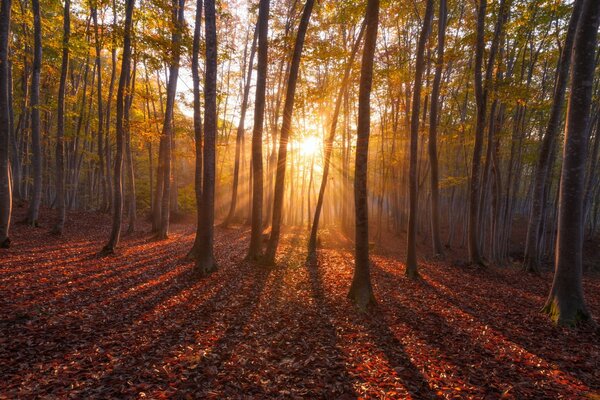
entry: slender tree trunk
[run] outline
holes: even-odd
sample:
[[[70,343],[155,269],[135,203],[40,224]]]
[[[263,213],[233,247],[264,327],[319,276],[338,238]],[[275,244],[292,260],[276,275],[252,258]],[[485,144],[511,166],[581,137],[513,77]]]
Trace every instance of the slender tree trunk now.
[[[172,56],[171,63],[169,67],[169,79],[167,89],[167,95],[162,135],[164,143],[163,176],[163,187],[160,224],[157,236],[158,239],[167,239],[169,230],[170,208],[171,176],[171,160],[172,148],[171,143],[173,132],[173,112],[178,79],[181,49],[181,40],[184,20],[183,20],[185,0],[173,0],[173,14],[174,30],[172,34]]]
[[[361,26],[361,28],[352,48],[351,53],[346,65],[339,92],[336,101],[331,123],[329,134],[325,144],[324,162],[322,179],[320,187],[309,239],[308,248],[308,258],[316,256],[317,242],[317,238],[320,216],[323,204],[325,191],[328,179],[331,162],[331,157],[339,115],[344,96],[348,88],[348,83],[353,64],[361,42],[366,26],[366,20]]]
[[[563,156],[563,166],[561,175],[557,241],[554,280],[544,310],[557,323],[563,325],[573,325],[590,320],[591,316],[585,304],[582,282],[583,214],[583,202],[586,159],[590,133],[588,126],[590,119],[590,110],[594,72],[594,57],[596,50],[598,27],[600,20],[600,0],[584,0],[576,32],[573,48],[573,64],[570,85],[570,93]]]
[[[533,185],[533,197],[528,226],[524,260],[524,271],[539,273],[540,262],[539,257],[540,235],[540,226],[542,222],[542,214],[544,199],[544,192],[546,187],[548,172],[553,161],[552,155],[556,146],[559,129],[561,121],[563,105],[569,73],[572,49],[583,0],[575,0],[566,35],[555,79],[553,102],[547,127],[543,138],[537,163],[535,177]]]
[[[369,242],[368,215],[367,188],[367,173],[368,151],[370,131],[370,98],[373,76],[373,68],[379,19],[379,0],[368,0],[365,19],[367,26],[361,68],[361,74],[359,88],[359,96],[354,190],[355,202],[355,268],[352,283],[348,295],[349,299],[355,303],[359,309],[365,310],[371,305],[375,303],[370,277]]]
[[[252,214],[251,235],[248,255],[248,259],[252,260],[256,260],[260,258],[262,253],[262,224],[263,202],[263,175],[262,142],[265,106],[266,78],[268,67],[268,27],[270,0],[260,0],[259,4],[258,21],[258,43],[257,76],[253,134],[252,137],[252,174],[253,178],[252,199]]]
[[[58,210],[58,220],[54,228],[54,233],[58,234],[62,234],[66,217],[65,188],[64,146],[65,112],[64,113],[65,104],[66,82],[69,65],[69,50],[70,28],[70,0],[65,0],[64,8],[64,12],[61,73],[59,86],[57,115],[58,119],[57,125],[56,148],[56,206]]]
[[[194,113],[193,116],[195,144],[195,197],[197,209],[197,221],[195,241],[191,249],[186,256],[189,259],[196,259],[200,238],[202,234],[202,227],[200,219],[200,210],[202,203],[202,162],[203,158],[202,153],[202,122],[200,104],[200,84],[199,65],[200,43],[201,28],[202,6],[202,0],[197,0],[196,6],[195,23],[192,54],[192,66],[193,92],[194,99],[193,106]]]
[[[42,45],[41,22],[39,0],[32,0],[32,8],[34,19],[34,54],[30,96],[31,98],[31,136],[33,175],[33,186],[31,200],[29,206],[27,223],[33,227],[38,225],[39,210],[41,202],[42,188],[42,152],[41,143],[39,102],[40,84],[40,76],[42,57]]]
[[[104,247],[102,252],[106,254],[114,253],[115,249],[119,243],[121,233],[121,229],[123,206],[123,190],[122,179],[124,136],[124,126],[125,92],[128,78],[131,66],[131,39],[132,17],[135,0],[127,0],[126,5],[122,62],[117,92],[116,105],[116,155],[114,175],[114,182],[113,217],[111,233],[108,243]]]
[[[100,176],[101,204],[100,209],[105,211],[109,208],[108,204],[110,204],[108,184],[106,177],[104,142],[103,130],[104,122],[104,116],[102,94],[102,65],[101,52],[102,48],[99,36],[100,36],[97,18],[97,8],[92,6],[92,16],[94,24],[95,36],[96,67],[97,75],[97,95],[98,131],[98,172]]]
[[[486,102],[483,85],[482,70],[484,51],[485,20],[487,4],[487,0],[480,0],[477,15],[477,32],[476,37],[474,81],[476,104],[477,108],[475,132],[475,141],[472,160],[469,193],[468,234],[468,245],[470,262],[477,265],[485,265],[481,254],[479,233],[479,201],[480,185],[481,159],[483,148],[483,142],[485,126]]]
[[[244,85],[244,89],[239,122],[237,130],[236,140],[233,181],[232,190],[232,194],[229,212],[223,223],[223,227],[227,227],[231,222],[235,216],[237,204],[239,175],[240,167],[240,159],[241,145],[245,129],[244,125],[248,102],[255,53],[258,29],[258,25],[255,30],[253,41],[251,47],[250,56],[247,68],[247,77]]]
[[[213,252],[214,236],[214,207],[216,148],[217,124],[217,97],[216,93],[217,73],[217,42],[215,0],[205,0],[205,22],[206,44],[205,73],[204,93],[205,107],[204,119],[203,178],[202,201],[199,211],[199,223],[202,228],[199,243],[195,268],[195,272],[202,277],[216,270],[217,267]]]
[[[272,228],[264,260],[265,265],[274,265],[276,252],[280,236],[281,222],[284,195],[286,162],[288,141],[292,122],[292,116],[295,98],[295,93],[301,57],[307,30],[314,3],[314,0],[307,0],[305,4],[298,30],[289,75],[283,113],[283,120],[279,143],[275,187],[273,204]]]
[[[440,0],[438,19],[438,31],[437,56],[434,79],[432,87],[430,113],[429,138],[428,149],[431,168],[430,178],[431,192],[431,221],[432,241],[434,254],[439,257],[443,257],[444,252],[440,232],[440,216],[439,193],[439,173],[437,149],[438,110],[441,105],[439,98],[441,83],[441,79],[444,66],[444,57],[447,14],[447,7],[446,0]]]
[[[131,73],[126,86],[128,89],[124,102],[124,126],[126,158],[126,164],[128,185],[129,185],[127,202],[128,206],[128,226],[127,233],[130,234],[135,231],[137,208],[136,210],[136,196],[135,173],[131,143],[130,116],[130,111],[133,101],[135,90],[137,63],[137,54],[133,62],[132,72]]]
[[[8,248],[10,245],[9,230],[10,226],[12,209],[12,196],[11,177],[9,159],[10,120],[9,113],[8,92],[9,88],[8,75],[8,50],[10,31],[11,9],[11,0],[1,0],[0,7],[0,248]]]
[[[425,16],[416,51],[415,79],[413,90],[412,109],[410,131],[410,150],[409,173],[409,200],[410,198],[408,232],[407,243],[406,276],[415,280],[418,276],[418,270],[416,248],[417,218],[418,208],[418,165],[417,167],[418,155],[419,124],[422,83],[422,78],[425,65],[424,54],[425,47],[431,30],[431,25],[433,14],[433,0],[428,0],[426,4]]]

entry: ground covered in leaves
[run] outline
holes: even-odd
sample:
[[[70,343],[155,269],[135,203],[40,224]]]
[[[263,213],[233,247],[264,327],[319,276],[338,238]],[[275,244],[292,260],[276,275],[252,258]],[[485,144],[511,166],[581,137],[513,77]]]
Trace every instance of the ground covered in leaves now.
[[[14,225],[12,248],[0,252],[0,398],[267,398],[501,398],[598,398],[600,389],[600,335],[591,328],[568,330],[555,327],[539,312],[550,285],[551,275],[526,276],[515,268],[490,268],[483,272],[436,262],[421,263],[422,280],[415,283],[404,278],[404,266],[397,254],[378,251],[373,255],[373,280],[378,306],[366,315],[356,311],[346,298],[353,267],[352,251],[346,246],[329,247],[326,239],[314,265],[304,263],[304,242],[296,233],[285,236],[277,268],[267,271],[244,261],[249,233],[243,226],[217,230],[216,249],[219,271],[199,281],[191,273],[193,264],[183,259],[193,240],[193,225],[175,225],[168,241],[153,241],[145,226],[124,239],[116,256],[96,257],[109,232],[108,216],[89,213],[73,213],[62,237],[51,236],[49,219],[41,229]],[[600,317],[600,277],[588,275],[584,284],[591,312]]]

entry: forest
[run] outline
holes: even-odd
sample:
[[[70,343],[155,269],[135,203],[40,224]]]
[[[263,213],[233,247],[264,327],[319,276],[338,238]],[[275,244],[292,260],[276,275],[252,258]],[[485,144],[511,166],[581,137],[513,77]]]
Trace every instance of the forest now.
[[[0,0],[0,399],[94,398],[486,399],[563,398],[600,399],[600,165],[600,0],[331,0]]]

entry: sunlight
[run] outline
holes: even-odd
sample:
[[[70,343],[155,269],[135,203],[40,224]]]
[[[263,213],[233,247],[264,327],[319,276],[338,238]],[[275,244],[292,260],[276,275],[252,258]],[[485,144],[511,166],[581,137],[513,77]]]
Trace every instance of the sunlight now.
[[[315,136],[308,136],[304,138],[299,142],[299,147],[301,155],[307,157],[315,155],[319,150],[321,146],[321,140]]]

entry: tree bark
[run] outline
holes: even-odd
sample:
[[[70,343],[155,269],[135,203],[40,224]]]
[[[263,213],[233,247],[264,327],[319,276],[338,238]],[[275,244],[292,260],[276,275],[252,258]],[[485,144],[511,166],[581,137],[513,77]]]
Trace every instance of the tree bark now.
[[[39,102],[40,88],[40,77],[42,57],[42,45],[41,22],[40,9],[39,0],[32,0],[32,8],[34,20],[34,54],[30,93],[31,109],[31,137],[33,176],[33,185],[31,199],[29,206],[27,223],[32,226],[37,226],[42,193],[42,152],[41,143]]]
[[[292,118],[299,67],[306,34],[314,3],[314,0],[307,0],[305,4],[299,26],[292,58],[288,80],[283,113],[283,120],[279,142],[275,187],[273,202],[272,229],[267,248],[264,261],[265,265],[274,265],[276,252],[280,238],[281,222],[284,194],[287,151],[289,136],[291,130]]]
[[[572,49],[583,0],[575,0],[557,70],[555,80],[553,102],[548,123],[540,148],[539,157],[537,161],[535,177],[533,185],[533,196],[528,225],[524,259],[524,270],[528,272],[537,273],[540,267],[539,252],[543,204],[548,172],[553,161],[551,155],[555,153],[554,149],[557,143],[557,137],[561,121],[564,100],[568,79],[571,60]]]
[[[64,113],[65,103],[66,81],[69,65],[69,50],[70,28],[70,0],[65,0],[64,8],[63,25],[62,59],[58,98],[56,148],[55,154],[56,160],[56,198],[55,203],[58,210],[58,220],[54,228],[53,232],[57,234],[62,234],[64,227],[66,217],[65,184],[64,147],[65,111]]]
[[[10,244],[9,232],[11,219],[12,207],[12,191],[9,158],[9,154],[10,124],[8,94],[9,87],[8,76],[8,50],[10,31],[11,9],[11,0],[1,0],[0,11],[0,248],[8,248]]]
[[[368,0],[365,19],[367,26],[361,66],[361,74],[359,88],[359,95],[357,133],[354,188],[355,206],[355,266],[352,283],[349,292],[348,297],[359,309],[364,310],[375,303],[370,277],[369,242],[368,215],[367,188],[367,173],[368,151],[370,131],[370,98],[373,76],[373,67],[379,19],[379,0]]]
[[[114,253],[115,249],[119,243],[121,232],[121,227],[123,207],[123,189],[122,180],[124,133],[124,126],[125,92],[131,66],[131,41],[132,19],[133,11],[135,0],[127,0],[126,7],[123,48],[122,63],[117,92],[116,105],[116,156],[114,173],[113,206],[113,217],[111,233],[108,243],[104,247],[102,252],[106,254]]]
[[[262,140],[264,120],[266,83],[266,78],[268,67],[268,27],[270,0],[260,0],[259,4],[258,23],[258,44],[257,75],[253,134],[252,137],[252,174],[253,178],[252,197],[252,214],[251,235],[248,255],[248,259],[255,261],[261,257],[262,251],[262,224],[263,202],[263,179]]]
[[[424,54],[425,47],[430,33],[433,14],[433,0],[428,0],[426,4],[426,9],[416,51],[415,77],[413,91],[412,108],[410,130],[410,150],[409,173],[409,218],[407,244],[406,276],[412,279],[418,278],[418,272],[416,244],[418,201],[418,164],[417,166],[418,157],[419,122],[423,73],[425,65]]]
[[[577,27],[573,49],[569,104],[567,112],[567,119],[563,155],[563,163],[560,187],[558,226],[554,280],[544,310],[559,325],[573,325],[588,321],[592,318],[585,304],[582,282],[583,214],[583,202],[586,159],[590,133],[588,126],[590,119],[590,110],[594,72],[594,60],[600,16],[600,0],[584,0]]]
[[[206,49],[205,58],[205,71],[204,94],[205,105],[204,124],[202,202],[199,208],[199,224],[202,228],[199,243],[195,269],[196,274],[204,276],[216,270],[217,266],[214,256],[214,208],[216,148],[217,124],[217,96],[216,92],[217,76],[217,42],[215,0],[205,0],[204,8],[205,16]]]

